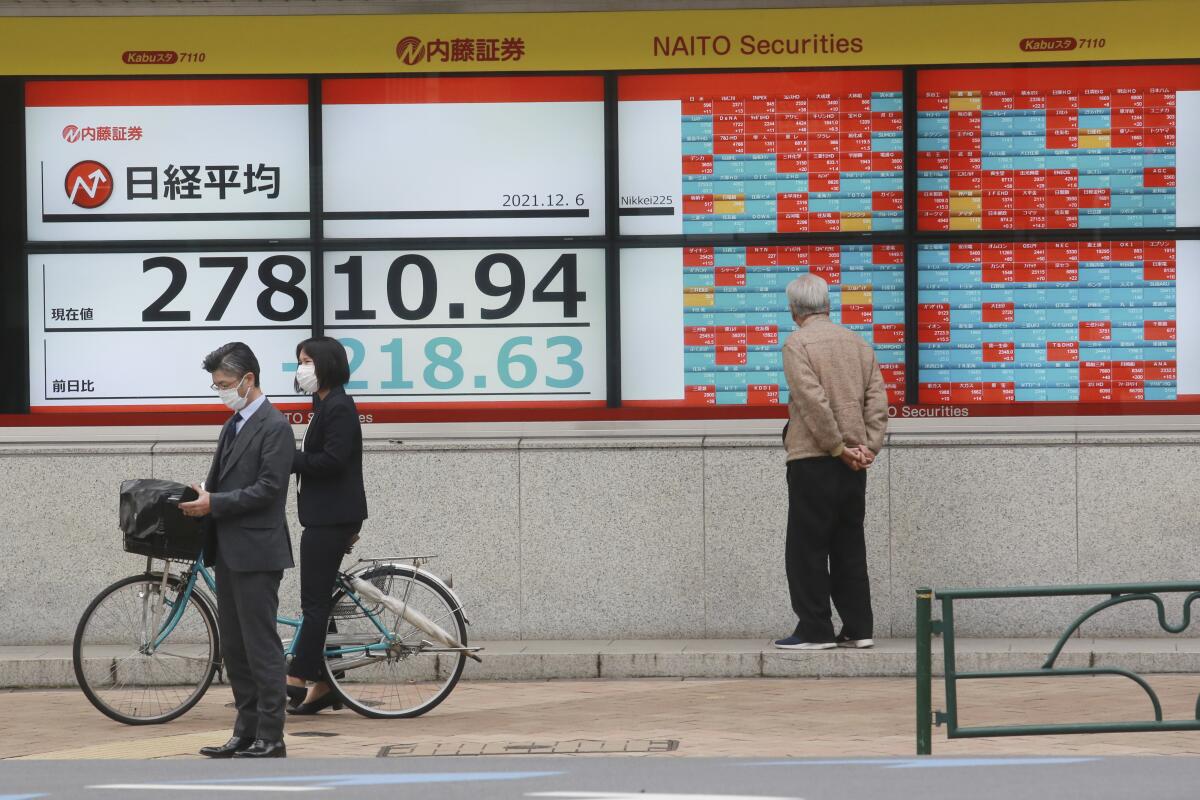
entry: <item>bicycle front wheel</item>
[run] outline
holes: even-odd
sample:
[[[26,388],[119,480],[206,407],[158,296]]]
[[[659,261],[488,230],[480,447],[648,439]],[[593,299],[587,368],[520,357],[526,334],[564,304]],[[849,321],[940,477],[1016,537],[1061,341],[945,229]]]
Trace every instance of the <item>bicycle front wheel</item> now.
[[[87,607],[76,629],[73,646],[74,670],[81,689],[92,704],[112,720],[133,725],[164,723],[179,717],[198,702],[214,679],[219,657],[219,643],[216,622],[209,608],[194,591],[171,628],[186,586],[182,580],[171,576],[164,587],[161,574],[142,574],[119,580],[101,592]]]
[[[436,707],[451,693],[463,671],[466,654],[448,649],[442,643],[432,642],[429,632],[415,626],[412,620],[437,626],[467,646],[466,623],[455,597],[427,575],[405,566],[383,565],[357,575],[409,610],[405,616],[382,603],[374,604],[360,597],[361,607],[341,589],[335,591],[331,631],[327,634],[325,664],[332,684],[347,705],[364,716],[378,718],[416,717]]]

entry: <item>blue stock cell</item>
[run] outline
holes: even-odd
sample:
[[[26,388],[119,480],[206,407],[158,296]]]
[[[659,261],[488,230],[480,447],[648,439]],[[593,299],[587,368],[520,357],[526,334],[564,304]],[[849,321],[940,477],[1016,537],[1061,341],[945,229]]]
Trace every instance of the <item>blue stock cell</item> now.
[[[1177,386],[1164,386],[1152,385],[1148,382],[1143,391],[1144,400],[1163,401],[1172,401],[1177,399]]]
[[[950,141],[948,136],[922,136],[918,135],[918,150],[922,152],[927,152],[948,151],[950,148]]]
[[[1173,213],[1176,207],[1175,197],[1173,195],[1153,194],[1142,196],[1142,208],[1149,210],[1167,210]]]
[[[871,101],[871,112],[901,112],[903,109],[903,101],[900,97],[892,98],[879,98],[873,97]]]
[[[983,341],[983,332],[979,330],[971,329],[952,328],[950,332],[951,340],[951,344],[981,344]]]
[[[1043,169],[1047,168],[1045,156],[1037,155],[1039,156],[1017,156],[1012,158],[1013,165],[1013,169],[1021,170],[1026,169]]]
[[[918,117],[917,126],[918,137],[933,138],[940,134],[944,134],[948,137],[950,130],[950,121],[948,116],[929,116],[923,115]]]
[[[684,141],[682,144],[682,155],[711,155],[713,150],[711,142]]]
[[[1018,385],[1015,390],[1014,394],[1016,402],[1031,402],[1046,401],[1047,390],[1043,388],[1031,388]]]
[[[1047,310],[1047,317],[1048,321],[1056,323],[1067,323],[1074,324],[1078,322],[1080,317],[1078,308],[1053,308]]]
[[[779,351],[774,350],[766,352],[747,352],[747,366],[778,369],[781,364],[782,356]]]
[[[703,121],[688,121],[684,120],[681,125],[681,133],[685,141],[690,137],[705,137],[711,139],[713,132],[713,124],[711,120]]]
[[[1077,402],[1079,399],[1079,390],[1076,385],[1075,387],[1050,387],[1046,389],[1046,400],[1052,402],[1058,401]]]
[[[1148,153],[1143,156],[1144,166],[1148,168],[1165,167],[1172,167],[1176,166],[1176,157],[1174,153],[1159,154],[1155,153]]]
[[[1094,175],[1080,175],[1078,181],[1080,189],[1099,189],[1111,187],[1111,176],[1107,174],[1096,174]]]
[[[1143,178],[1142,174],[1128,174],[1121,173],[1117,174],[1111,174],[1111,187],[1114,191],[1120,189],[1142,188],[1143,184]]]
[[[716,394],[716,403],[719,405],[745,405],[747,402],[747,393],[744,391],[718,391]]]
[[[881,216],[878,214],[872,214],[872,229],[878,231],[897,231],[903,229],[903,217],[897,217]]]

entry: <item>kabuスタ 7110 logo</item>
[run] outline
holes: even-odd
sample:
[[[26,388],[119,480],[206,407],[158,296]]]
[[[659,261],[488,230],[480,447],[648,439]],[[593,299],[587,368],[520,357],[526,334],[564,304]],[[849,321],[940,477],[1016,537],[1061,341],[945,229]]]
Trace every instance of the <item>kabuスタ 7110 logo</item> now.
[[[426,42],[416,36],[406,36],[398,41],[395,50],[397,58],[407,65],[413,66],[424,63],[471,62],[501,62],[521,60],[525,54],[525,43],[523,37],[434,39]]]

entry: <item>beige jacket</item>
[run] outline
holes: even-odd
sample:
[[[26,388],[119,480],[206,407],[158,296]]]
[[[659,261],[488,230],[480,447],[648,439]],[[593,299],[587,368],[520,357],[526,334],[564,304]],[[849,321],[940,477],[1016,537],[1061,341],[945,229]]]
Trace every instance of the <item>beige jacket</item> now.
[[[864,444],[877,454],[882,449],[888,418],[888,405],[885,385],[873,350],[858,334],[831,321],[827,315],[811,315],[786,340],[783,349],[784,368],[789,388],[789,426],[785,440],[788,461],[817,456],[839,456],[844,448]]]

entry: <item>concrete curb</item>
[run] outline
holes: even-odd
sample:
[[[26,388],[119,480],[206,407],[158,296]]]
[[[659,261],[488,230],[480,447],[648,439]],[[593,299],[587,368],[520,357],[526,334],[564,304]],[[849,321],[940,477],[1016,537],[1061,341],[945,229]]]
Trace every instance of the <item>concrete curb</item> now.
[[[881,641],[870,650],[780,651],[761,640],[633,640],[481,642],[483,663],[467,662],[463,680],[508,680],[670,678],[745,678],[768,677],[822,678],[863,677],[913,677],[915,673],[915,642],[911,639]],[[1122,667],[1141,674],[1200,673],[1200,640],[1164,639],[1072,639],[1058,661],[1059,666],[1085,667],[1091,665]],[[71,687],[76,684],[69,646],[62,646],[0,647],[0,689]],[[957,664],[960,671],[1038,669],[1055,642],[1049,639],[967,639],[956,642]],[[941,642],[935,642],[934,673],[942,674]]]

